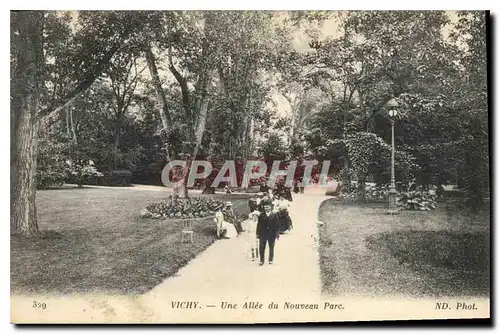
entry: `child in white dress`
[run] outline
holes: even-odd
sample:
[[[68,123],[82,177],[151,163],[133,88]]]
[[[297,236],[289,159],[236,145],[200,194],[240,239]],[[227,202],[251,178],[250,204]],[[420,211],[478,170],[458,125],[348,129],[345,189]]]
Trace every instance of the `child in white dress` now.
[[[252,257],[252,261],[255,261],[255,259],[258,259],[258,242],[256,234],[256,231],[258,220],[260,213],[259,211],[254,211],[249,214],[249,219],[244,222],[245,227],[248,232],[248,239],[249,245],[251,252]]]

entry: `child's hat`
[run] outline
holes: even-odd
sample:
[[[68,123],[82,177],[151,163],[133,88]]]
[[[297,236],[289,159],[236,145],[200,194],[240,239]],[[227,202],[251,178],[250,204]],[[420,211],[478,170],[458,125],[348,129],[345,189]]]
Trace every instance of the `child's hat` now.
[[[259,216],[260,214],[260,212],[256,210],[250,213],[249,214],[249,218],[253,218],[253,216]]]

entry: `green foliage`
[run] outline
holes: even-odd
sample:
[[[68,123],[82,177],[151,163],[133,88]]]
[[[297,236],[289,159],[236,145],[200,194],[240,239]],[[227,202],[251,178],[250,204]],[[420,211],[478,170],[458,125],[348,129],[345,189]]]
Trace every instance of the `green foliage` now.
[[[489,112],[488,105],[487,86],[486,25],[485,12],[477,11],[473,12],[460,12],[456,30],[451,34],[452,38],[466,45],[466,48],[462,48],[457,52],[460,62],[464,68],[456,89],[457,106],[460,111],[460,117],[459,128],[462,132],[463,140],[457,151],[460,157],[459,161],[463,175],[464,186],[468,197],[468,205],[474,209],[479,209],[484,203],[484,198],[488,196],[489,188],[489,129],[488,118]]]
[[[279,133],[271,132],[265,137],[267,137],[260,150],[265,159],[283,159],[285,150],[285,144]]]
[[[465,163],[463,167],[463,175],[464,187],[466,191],[468,199],[467,202],[470,207],[478,210],[484,203],[484,198],[489,196],[489,165],[488,138],[487,134],[475,132],[475,137],[471,136],[465,140],[460,150],[463,154],[463,158]]]
[[[370,132],[390,142],[390,123],[387,118],[385,104],[393,97],[399,97],[398,117],[395,121],[396,149],[402,152],[396,152],[396,180],[404,182],[415,176],[418,183],[425,186],[455,182],[466,187],[471,206],[479,205],[488,192],[488,123],[486,61],[486,39],[485,12],[459,12],[458,22],[451,22],[448,14],[442,11],[426,12],[392,11],[381,12],[359,11],[346,13],[339,18],[341,34],[334,38],[319,38],[320,34],[310,34],[313,40],[309,45],[315,51],[306,59],[318,69],[310,72],[305,78],[308,84],[321,90],[332,97],[332,102],[325,103],[325,112],[317,115],[314,121],[314,131],[308,139],[318,153],[338,154],[332,148],[342,146],[341,139],[355,132]],[[373,148],[374,142],[369,140],[364,147],[352,141],[353,149],[342,151],[343,159],[353,171],[348,172],[362,178],[366,175],[381,184],[387,182],[389,175],[387,149],[379,150]],[[338,82],[343,92],[337,95],[338,86],[331,86],[332,81]],[[377,158],[373,158],[373,152],[383,153]],[[446,30],[451,38],[444,38]],[[360,154],[353,153],[359,148]]]
[[[360,181],[370,178],[377,184],[384,184],[390,181],[391,147],[381,138],[375,134],[363,132],[357,132],[347,136],[345,140],[330,141],[330,145],[344,145],[349,158],[350,166],[348,171],[344,171],[340,174],[340,178],[344,181],[356,179]],[[408,183],[414,176],[419,167],[415,163],[415,159],[410,153],[402,151],[395,151],[395,171],[398,182],[404,183]]]
[[[64,153],[67,149],[67,145],[56,142],[53,135],[47,134],[39,138],[37,161],[37,170],[36,175],[37,189],[46,189],[55,186],[62,186],[67,179],[66,168],[67,166],[65,160],[66,157]]]
[[[50,165],[47,169],[37,170],[36,179],[37,185],[37,189],[47,189],[51,187],[61,187],[67,179],[67,176],[64,170],[57,169],[53,169]]]
[[[350,193],[354,189],[352,181],[356,180],[356,175],[353,170],[354,169],[346,167],[348,168],[343,167],[337,174],[335,178],[340,182],[342,189],[342,191],[346,193]]]
[[[74,179],[79,187],[83,187],[83,184],[87,183],[93,178],[98,178],[103,176],[103,174],[97,170],[97,169],[94,165],[93,161],[89,160],[90,161],[75,162],[68,160],[67,163],[68,166],[67,171],[70,176]]]
[[[413,210],[428,211],[436,209],[436,195],[432,193],[428,192],[420,191],[409,191],[399,193],[397,199],[397,204],[401,209],[408,210]]]
[[[370,172],[372,166],[375,161],[387,151],[387,146],[380,137],[371,133],[359,132],[348,137],[345,143],[346,148],[348,153],[352,168],[357,176],[359,180],[366,178]]]
[[[362,201],[371,202],[377,202],[388,199],[389,185],[366,185],[364,191],[365,195],[365,199]],[[361,191],[359,183],[352,183],[350,189],[345,186],[343,187],[337,197],[337,199],[342,201],[347,202],[355,203],[360,201],[359,191]]]
[[[117,171],[112,171],[108,176],[109,182],[108,180],[110,186],[130,186],[131,182],[132,172],[128,170],[115,170]]]
[[[435,194],[427,191],[419,191],[400,191],[397,195],[397,204],[400,209],[407,210],[416,210],[427,211],[436,209],[437,206]],[[362,202],[376,202],[387,201],[389,196],[389,185],[367,185],[364,191],[366,197]],[[359,184],[352,184],[349,192],[344,187],[337,197],[337,200],[349,203],[357,203],[360,201],[359,197],[359,193],[361,190]]]
[[[151,204],[146,207],[145,211],[141,212],[141,216],[149,218],[200,218],[214,215],[215,208],[224,203],[220,200],[208,197],[196,197],[180,198],[172,196],[169,196],[167,200],[160,202]]]
[[[42,109],[47,111],[79,92],[71,104],[48,122],[51,133],[39,146],[38,173],[41,186],[60,179],[63,161],[94,160],[96,169],[107,175],[98,182],[110,183],[115,170],[131,170],[134,180],[158,184],[161,170],[167,159],[193,153],[199,143],[198,156],[210,156],[220,160],[246,158],[261,152],[268,160],[312,154],[316,159],[333,161],[344,185],[354,180],[385,185],[390,181],[391,123],[388,117],[386,103],[395,96],[400,101],[395,126],[395,171],[398,188],[414,178],[419,185],[457,183],[465,188],[471,206],[480,205],[489,190],[488,123],[485,21],[483,12],[462,12],[454,22],[444,11],[362,11],[335,13],[319,11],[290,12],[286,15],[257,11],[171,12],[121,11],[64,13],[48,11],[44,17],[44,53],[46,57]],[[156,59],[170,123],[166,127],[160,118],[158,94],[145,72],[144,47],[150,47]],[[319,33],[320,23],[330,18],[338,21],[339,33],[332,38]],[[294,47],[294,34],[300,24],[310,36],[309,48]],[[277,115],[278,106],[271,103],[277,93],[283,96],[290,108],[290,115]],[[166,78],[176,70],[181,77],[172,82]],[[120,176],[119,184],[130,182]]]
[[[376,185],[372,186],[366,187],[366,197],[371,200],[384,200],[388,198],[389,194],[389,185]]]

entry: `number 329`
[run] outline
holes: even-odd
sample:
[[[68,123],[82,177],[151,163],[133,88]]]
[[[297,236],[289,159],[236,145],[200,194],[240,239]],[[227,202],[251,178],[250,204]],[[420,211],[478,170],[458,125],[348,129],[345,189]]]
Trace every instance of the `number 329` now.
[[[46,303],[40,303],[36,301],[33,301],[33,308],[40,308],[44,310],[45,310],[47,306]]]

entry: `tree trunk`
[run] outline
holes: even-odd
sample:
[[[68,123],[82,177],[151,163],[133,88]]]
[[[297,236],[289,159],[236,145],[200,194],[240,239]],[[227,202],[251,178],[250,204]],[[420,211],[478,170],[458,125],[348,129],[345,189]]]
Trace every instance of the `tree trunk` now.
[[[172,73],[179,84],[181,91],[183,108],[185,113],[186,119],[186,124],[189,132],[188,135],[189,138],[192,138],[192,134],[193,126],[192,121],[191,98],[189,89],[186,78],[184,78],[180,72],[176,68],[173,63],[171,51],[172,53],[171,46],[168,51],[169,70]]]
[[[13,85],[11,109],[12,117],[15,121],[13,128],[11,149],[11,233],[26,235],[39,235],[36,206],[36,187],[37,147],[39,123],[38,116],[40,101],[43,64],[43,51],[42,47],[43,29],[43,11],[22,11],[11,14],[19,33],[12,49],[17,49],[14,58],[17,67],[13,75]]]
[[[118,123],[116,126],[115,132],[115,136],[114,149],[113,148],[114,153],[113,162],[113,167],[115,171],[117,169],[118,157],[118,152],[120,135],[121,127]]]
[[[293,110],[292,108],[292,113],[290,123],[290,128],[289,132],[288,145],[290,151],[291,147],[291,146],[294,140],[295,132],[295,127],[296,113],[300,111],[296,110]]]
[[[206,126],[207,117],[209,100],[206,91],[208,87],[210,81],[206,79],[206,82],[203,87],[204,93],[200,99],[196,104],[199,106],[198,114],[198,118],[196,124],[196,128],[194,134],[195,138],[195,146],[193,150],[193,153],[186,165],[186,172],[184,175],[183,181],[181,185],[177,191],[179,196],[186,198],[188,197],[188,192],[187,183],[191,164],[196,158],[198,154],[201,144]]]
[[[36,198],[36,165],[38,126],[37,116],[29,110],[33,108],[32,104],[38,104],[35,97],[25,100],[19,116],[17,129],[14,135],[15,139],[14,149],[11,154],[11,232],[17,234],[32,235],[37,233],[38,229],[35,200]]]
[[[345,184],[343,184],[348,194],[349,193],[351,192],[351,181],[349,167],[349,163],[348,158],[347,149],[344,149],[343,164],[344,165],[343,167],[346,174],[346,180],[344,180]]]
[[[185,198],[189,197],[188,196],[188,190],[186,186],[187,178],[188,177],[186,177],[183,182],[178,185],[180,186],[174,187],[174,197]]]
[[[248,145],[248,154],[249,156],[254,154],[254,141],[255,123],[253,115],[250,120],[249,130],[248,137],[249,138]]]
[[[208,103],[205,103],[205,105],[202,105],[200,112],[200,117],[198,126],[196,130],[195,136],[196,140],[192,158],[195,159],[199,152],[206,124],[207,111],[207,107]]]
[[[244,150],[243,155],[243,161],[245,167],[248,161],[250,148],[251,138],[250,136],[252,123],[253,115],[249,115],[246,119],[245,129],[244,134],[244,141],[243,146]],[[248,183],[244,183],[243,185],[242,183],[242,189],[248,189],[249,185]]]
[[[157,102],[160,106],[158,110],[162,124],[163,130],[168,130],[171,125],[171,121],[167,106],[166,97],[162,87],[157,68],[156,63],[154,56],[150,47],[148,46],[145,51],[147,63],[152,79],[153,86],[155,87],[156,95]],[[170,160],[170,155],[168,142],[166,142],[166,148],[167,160]]]
[[[358,183],[357,188],[358,186],[357,200],[362,203],[366,201],[366,194],[365,181],[366,183],[365,177],[363,177],[358,179]]]
[[[188,128],[188,133],[187,137],[191,140],[193,137],[192,113],[191,108],[191,99],[189,89],[186,80],[175,67],[173,63],[171,51],[171,46],[168,51],[169,70],[173,74],[180,86],[181,90],[183,104],[183,108],[185,112],[187,128]],[[188,160],[183,180],[179,187],[174,187],[174,196],[184,198],[188,197],[188,190],[186,186],[187,183],[190,165],[190,160]],[[197,151],[197,148],[194,149]]]
[[[73,141],[75,146],[78,144],[76,132],[75,126],[74,124],[73,111],[72,107],[69,107],[69,113],[70,127],[72,135],[72,139]]]
[[[73,118],[73,111],[71,106],[67,105],[64,109],[65,109],[66,117],[66,127],[68,139],[70,140],[70,144],[69,155],[70,159],[73,161],[78,159],[77,141],[77,137]]]
[[[68,139],[71,140],[72,135],[71,134],[70,126],[69,113],[69,107],[67,107],[65,108],[66,124],[66,130]]]

